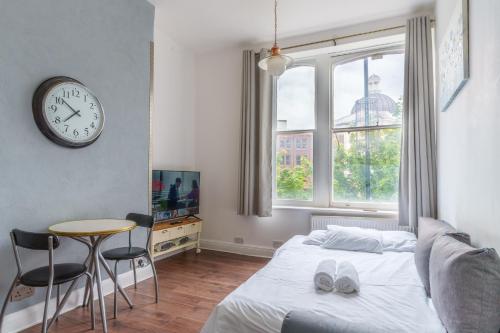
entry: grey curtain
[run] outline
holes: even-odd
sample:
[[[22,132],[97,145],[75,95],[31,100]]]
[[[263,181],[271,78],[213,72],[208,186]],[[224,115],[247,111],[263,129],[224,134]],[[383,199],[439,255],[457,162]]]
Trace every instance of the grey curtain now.
[[[240,172],[239,177],[239,191],[238,214],[247,216],[254,215],[264,217],[271,216],[272,210],[272,78],[258,68],[257,64],[261,56],[265,57],[267,53],[264,49],[259,55],[253,51],[247,50],[243,52],[242,98]]]
[[[433,69],[431,25],[430,18],[425,16],[409,19],[406,26],[405,75],[403,119],[403,129],[401,157],[399,193],[399,219],[401,225],[417,226],[419,216],[437,217],[436,142],[434,106]]]

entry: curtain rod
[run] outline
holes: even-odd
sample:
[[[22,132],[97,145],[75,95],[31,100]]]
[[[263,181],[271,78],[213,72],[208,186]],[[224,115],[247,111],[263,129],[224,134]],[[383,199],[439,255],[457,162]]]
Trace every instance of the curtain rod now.
[[[282,47],[281,50],[285,50],[303,47],[308,46],[330,42],[332,42],[334,46],[336,46],[338,40],[346,39],[361,36],[368,35],[376,33],[388,31],[404,28],[407,26],[405,25],[399,25],[401,26],[396,26],[385,28],[375,30],[371,31],[353,34],[341,36],[333,38],[327,39],[311,42],[301,44],[297,44],[285,47]],[[430,20],[431,24],[435,22],[435,21],[436,20],[432,19]]]

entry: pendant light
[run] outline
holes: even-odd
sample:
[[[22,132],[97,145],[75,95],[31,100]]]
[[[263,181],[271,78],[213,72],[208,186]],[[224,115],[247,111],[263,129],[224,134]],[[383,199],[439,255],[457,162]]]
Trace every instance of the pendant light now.
[[[263,70],[267,71],[271,75],[277,77],[284,73],[287,67],[291,64],[293,60],[289,57],[281,54],[281,51],[277,44],[277,0],[275,0],[274,13],[274,44],[271,50],[271,55],[259,61],[258,66]]]

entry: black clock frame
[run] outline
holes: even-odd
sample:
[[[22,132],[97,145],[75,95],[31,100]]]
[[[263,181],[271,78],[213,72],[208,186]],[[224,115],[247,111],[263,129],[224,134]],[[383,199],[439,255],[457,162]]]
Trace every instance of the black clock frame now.
[[[86,87],[81,82],[72,78],[64,76],[56,76],[48,79],[41,83],[34,93],[32,101],[32,109],[35,122],[40,131],[51,141],[61,146],[71,148],[83,148],[95,142],[101,135],[104,125],[104,119],[102,120],[103,124],[99,132],[95,138],[89,141],[78,143],[66,140],[62,138],[54,132],[47,122],[47,121],[44,115],[44,103],[48,92],[55,86],[62,83],[76,83]],[[100,105],[102,111],[102,104],[98,101]],[[94,98],[98,99],[94,94]]]

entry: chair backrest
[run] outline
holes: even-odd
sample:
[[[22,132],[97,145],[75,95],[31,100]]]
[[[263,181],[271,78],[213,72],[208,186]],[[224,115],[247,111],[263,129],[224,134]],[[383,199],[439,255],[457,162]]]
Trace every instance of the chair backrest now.
[[[13,229],[10,234],[17,267],[18,269],[18,277],[21,276],[23,270],[20,256],[18,251],[18,247],[24,248],[32,250],[43,250],[48,251],[49,257],[49,266],[51,271],[53,271],[53,259],[54,249],[58,248],[60,244],[58,237],[54,235],[47,233],[35,233],[24,231],[17,229]]]
[[[137,226],[148,228],[152,228],[154,221],[153,217],[149,215],[140,214],[136,213],[131,213],[127,214],[126,219],[129,220],[136,222]]]
[[[143,214],[134,213],[131,213],[127,214],[126,219],[129,220],[136,222],[137,226],[144,227],[149,229],[147,232],[146,248],[150,248],[149,247],[151,241],[152,229],[154,222],[154,220],[152,216]],[[129,247],[132,247],[132,231],[129,231]]]
[[[16,246],[33,250],[49,250],[49,237],[52,237],[53,241],[53,249],[56,249],[60,244],[58,237],[49,233],[36,233],[24,231],[17,229],[13,229],[12,232],[13,239]]]

